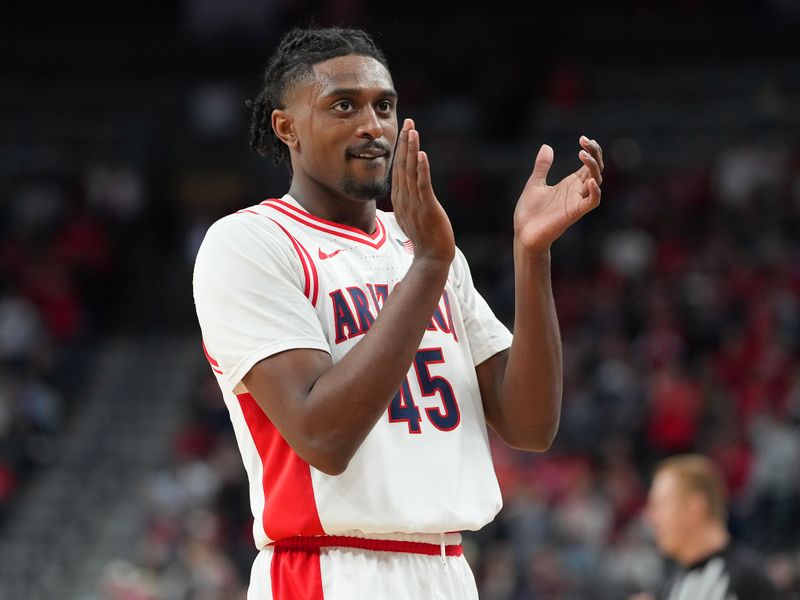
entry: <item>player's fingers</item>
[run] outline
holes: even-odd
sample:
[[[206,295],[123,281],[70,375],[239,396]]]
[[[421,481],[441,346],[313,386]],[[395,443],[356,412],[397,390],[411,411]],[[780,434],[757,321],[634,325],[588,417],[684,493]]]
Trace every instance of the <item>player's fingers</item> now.
[[[602,179],[601,170],[597,162],[594,157],[584,150],[579,151],[579,158],[585,164],[577,173],[579,178],[583,180],[585,184],[590,178],[595,179],[598,184],[602,183]],[[584,191],[588,191],[588,187],[584,187]]]
[[[601,190],[599,184],[594,178],[590,178],[585,184],[588,191],[588,196],[585,196],[581,205],[581,213],[585,214],[597,207],[600,203],[601,197]]]
[[[417,168],[419,148],[419,133],[414,129],[410,129],[408,133],[408,141],[406,157],[406,167],[405,171],[406,177],[406,184],[410,197],[416,196],[418,201],[417,174]]]
[[[543,144],[537,154],[533,170],[528,183],[535,186],[541,186],[546,185],[546,177],[553,163],[554,153],[552,148],[548,144]]]
[[[392,178],[393,199],[401,200],[401,196],[407,195],[407,188],[405,175],[407,155],[408,119],[406,119],[398,137],[397,145],[395,151]]]
[[[587,138],[586,136],[580,136],[579,143],[583,149],[589,153],[597,162],[601,171],[604,171],[604,165],[602,148],[596,140]]]
[[[417,183],[419,195],[424,202],[428,202],[435,199],[432,186],[429,161],[427,155],[424,151],[418,152],[417,175]]]
[[[392,162],[391,185],[392,195],[395,196],[399,193],[399,174],[402,169],[399,158],[402,147],[402,143],[403,131],[401,130],[398,136],[398,139],[394,151]]]

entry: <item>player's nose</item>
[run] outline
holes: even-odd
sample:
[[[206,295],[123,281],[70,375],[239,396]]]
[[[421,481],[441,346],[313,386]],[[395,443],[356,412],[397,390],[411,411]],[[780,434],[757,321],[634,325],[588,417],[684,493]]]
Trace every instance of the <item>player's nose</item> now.
[[[358,137],[374,139],[382,137],[383,133],[383,124],[373,107],[369,106],[362,112],[362,117],[359,123],[357,133]]]

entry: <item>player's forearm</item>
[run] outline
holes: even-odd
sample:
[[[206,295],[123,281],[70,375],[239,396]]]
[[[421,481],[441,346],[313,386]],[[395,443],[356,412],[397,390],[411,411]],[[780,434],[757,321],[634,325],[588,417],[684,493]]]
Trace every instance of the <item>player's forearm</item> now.
[[[563,382],[561,340],[550,281],[550,253],[533,254],[526,250],[515,239],[514,248],[515,280],[515,315],[514,336],[500,385],[498,400],[499,432],[506,442],[515,447],[540,451],[547,450],[558,430]]]
[[[376,320],[360,342],[314,383],[305,401],[305,437],[314,448],[313,453],[331,466],[326,471],[341,472],[384,412],[406,375],[446,283],[449,266],[445,261],[421,259],[414,262],[404,278],[392,291]]]

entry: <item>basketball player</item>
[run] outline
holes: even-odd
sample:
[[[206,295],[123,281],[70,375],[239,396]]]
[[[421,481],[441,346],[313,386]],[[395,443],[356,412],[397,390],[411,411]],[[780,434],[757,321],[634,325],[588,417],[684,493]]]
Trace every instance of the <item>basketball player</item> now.
[[[770,600],[778,598],[778,593],[763,572],[757,555],[731,539],[726,526],[727,512],[725,487],[721,476],[711,461],[705,457],[697,455],[685,455],[668,458],[657,467],[649,495],[647,514],[658,546],[665,555],[677,562],[678,569],[659,598],[666,600]],[[642,593],[631,600],[652,600],[651,596]]]
[[[224,395],[249,478],[257,556],[252,571],[248,599],[476,599],[476,584],[461,551],[459,531],[480,529],[496,515],[502,503],[489,452],[487,422],[510,446],[544,452],[552,442],[559,422],[562,373],[559,333],[550,285],[550,246],[572,222],[599,204],[603,155],[596,141],[580,138],[582,167],[553,187],[544,182],[554,156],[551,148],[543,145],[513,215],[517,316],[513,338],[475,290],[465,258],[456,248],[450,222],[432,190],[429,161],[411,118],[398,125],[397,95],[383,54],[363,30],[311,29],[287,33],[267,65],[263,90],[252,104],[251,145],[289,166],[292,176],[289,192],[221,219],[209,229],[195,262],[194,293],[206,354]],[[376,200],[391,190],[394,214],[376,210]]]

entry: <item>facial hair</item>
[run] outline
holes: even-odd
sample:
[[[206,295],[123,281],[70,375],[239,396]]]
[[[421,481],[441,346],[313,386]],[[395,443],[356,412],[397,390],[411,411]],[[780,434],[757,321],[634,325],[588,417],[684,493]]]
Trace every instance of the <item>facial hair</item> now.
[[[353,177],[351,173],[346,173],[342,182],[342,189],[349,197],[366,200],[370,200],[382,197],[388,194],[389,190],[389,171],[383,178],[379,178],[367,180],[360,180]]]

